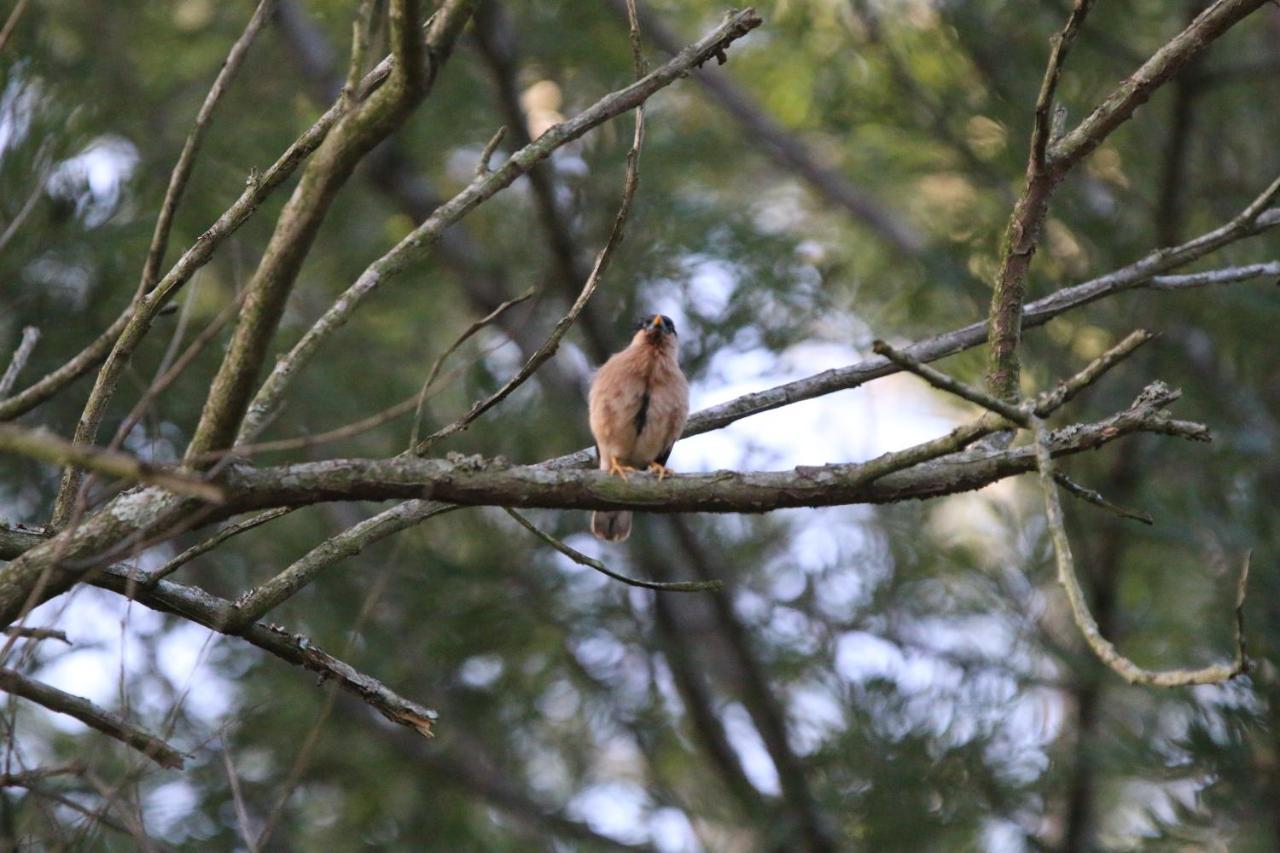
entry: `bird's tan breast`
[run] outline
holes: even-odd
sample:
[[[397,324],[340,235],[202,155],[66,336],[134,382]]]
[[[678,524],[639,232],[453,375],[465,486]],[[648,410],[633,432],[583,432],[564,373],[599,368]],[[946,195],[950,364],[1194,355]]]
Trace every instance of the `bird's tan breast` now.
[[[601,452],[601,467],[607,466],[607,457],[613,457],[632,467],[647,466],[678,438],[687,416],[688,385],[674,358],[653,348],[633,346],[615,355],[600,368],[592,384],[589,399],[590,426]]]

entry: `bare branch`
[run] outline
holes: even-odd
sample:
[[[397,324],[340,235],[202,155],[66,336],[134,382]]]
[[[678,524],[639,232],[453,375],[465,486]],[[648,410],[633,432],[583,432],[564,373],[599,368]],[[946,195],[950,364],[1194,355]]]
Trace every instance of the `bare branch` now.
[[[36,641],[48,639],[58,640],[68,645],[72,645],[65,631],[46,628],[28,627],[11,627],[4,629],[7,635]]]
[[[1056,557],[1059,583],[1063,586],[1075,621],[1090,648],[1100,660],[1129,683],[1170,687],[1223,683],[1247,671],[1243,629],[1243,610],[1250,559],[1245,559],[1237,586],[1235,605],[1236,652],[1231,664],[1217,664],[1195,670],[1182,669],[1154,671],[1141,668],[1118,652],[1112,644],[1101,635],[1097,624],[1090,612],[1077,576],[1054,480],[1054,469],[1046,430],[1041,419],[1032,417],[1036,466],[1044,498],[1047,521]]]
[[[897,351],[882,340],[876,340],[873,344],[873,351],[887,358],[901,368],[919,376],[934,387],[975,403],[1003,417],[1009,421],[1024,427],[1029,425],[1027,412],[1020,408],[993,397]]]
[[[0,51],[3,51],[22,16],[28,4],[28,0],[18,0],[5,22],[4,26],[0,31]]]
[[[1087,117],[1074,129],[1050,146],[1048,156],[1054,170],[1063,173],[1089,154],[1161,86],[1228,29],[1264,4],[1267,0],[1217,0],[1200,14],[1180,33],[1162,47],[1138,69],[1130,75]]]
[[[1054,474],[1055,481],[1069,492],[1081,499],[1116,515],[1150,525],[1154,525],[1154,520],[1149,514],[1126,508],[1109,500],[1099,492],[1084,486],[1070,479],[1067,475],[1059,471]]]
[[[609,569],[605,564],[574,549],[563,542],[539,529],[518,512],[508,507],[503,507],[504,511],[525,529],[558,551],[579,564],[592,568],[610,578],[631,586],[660,591],[697,592],[718,591],[723,589],[724,583],[718,580],[700,581],[654,582],[629,577]]]
[[[33,326],[23,327],[20,341],[8,366],[0,378],[0,401],[8,396],[15,384],[20,373],[25,367],[40,336],[40,330]]]
[[[1051,53],[1037,98],[1031,147],[1032,166],[1037,170],[1042,170],[1047,166],[1045,156],[1050,140],[1054,97],[1059,78],[1070,48],[1095,0],[1076,0],[1071,13],[1062,31],[1053,37]]]
[[[173,168],[152,236],[136,299],[140,298],[156,283],[168,244],[174,216],[193,171],[196,157],[202,144],[214,111],[240,67],[259,31],[270,15],[276,0],[260,0],[239,38],[233,44],[202,104],[176,164]]]
[[[438,209],[395,247],[367,268],[311,328],[286,356],[279,360],[251,403],[241,430],[241,440],[272,412],[293,376],[312,356],[321,343],[348,320],[362,301],[384,282],[408,267],[438,240],[444,230],[511,183],[558,148],[608,120],[637,107],[655,93],[717,55],[762,22],[758,15],[750,9],[734,14],[717,29],[638,82],[605,97],[576,116],[547,130],[534,142],[514,154],[495,171],[474,181]]]
[[[185,550],[169,560],[164,565],[146,574],[145,586],[152,586],[158,581],[167,577],[184,565],[197,557],[214,549],[227,540],[292,512],[294,508],[276,508],[263,511],[243,521],[228,525],[209,538]]]
[[[1055,44],[1037,103],[1036,119],[1024,190],[1011,213],[1004,239],[1001,266],[993,293],[989,317],[989,361],[987,391],[1006,400],[1016,399],[1020,370],[1018,352],[1024,321],[1024,307],[1027,277],[1053,190],[1075,164],[1093,150],[1163,83],[1227,29],[1267,0],[1218,0],[1130,76],[1099,107],[1074,130],[1055,143],[1049,143],[1048,113],[1064,53],[1090,5],[1090,0],[1077,0],[1064,31]]]
[[[432,517],[456,509],[450,505],[410,499],[357,524],[324,541],[269,580],[239,596],[233,604],[233,611],[227,624],[229,630],[236,630],[257,620],[312,582],[328,567],[363,550],[371,544]]]
[[[216,485],[200,478],[174,469],[145,462],[129,454],[69,442],[43,429],[29,429],[12,424],[0,424],[0,452],[10,452],[58,465],[73,465],[132,482],[142,482],[157,485],[172,492],[215,503],[223,501],[223,491]]]
[[[325,652],[302,635],[292,634],[273,626],[253,624],[233,633],[228,627],[233,621],[233,604],[197,588],[162,580],[150,589],[140,587],[147,579],[123,569],[110,567],[93,580],[94,584],[115,591],[153,609],[178,615],[216,631],[237,636],[291,664],[304,667],[326,679],[332,679],[344,690],[356,696],[393,722],[410,728],[425,736],[431,736],[436,712],[397,694],[376,679],[360,672]]]
[[[644,107],[642,102],[636,106],[635,128],[632,145],[627,153],[622,196],[610,233],[593,266],[579,294],[567,313],[556,323],[547,339],[512,378],[494,393],[474,404],[470,410],[451,424],[428,436],[412,448],[411,453],[423,455],[438,442],[465,429],[484,412],[495,406],[517,389],[548,359],[557,352],[561,340],[577,319],[596,290],[617,246],[622,242],[625,227],[638,186],[638,161],[644,137]],[[636,60],[637,72],[641,71],[642,61],[637,53]]]
[[[68,775],[81,775],[85,769],[83,765],[76,763],[66,765],[36,768],[31,770],[14,773],[6,773],[0,774],[0,787],[18,787],[29,788],[53,776]]]
[[[184,764],[183,755],[165,742],[137,726],[81,697],[70,694],[29,678],[11,669],[0,669],[0,689],[27,699],[53,711],[76,718],[86,725],[112,737],[141,752],[160,766],[170,769],[181,769]]]

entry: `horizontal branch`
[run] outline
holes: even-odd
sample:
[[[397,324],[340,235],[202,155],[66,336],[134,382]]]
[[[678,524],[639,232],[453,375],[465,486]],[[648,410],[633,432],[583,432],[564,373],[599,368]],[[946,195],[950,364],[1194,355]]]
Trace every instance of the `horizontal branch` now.
[[[0,424],[0,453],[11,453],[59,465],[72,465],[128,481],[154,484],[172,492],[215,503],[221,502],[223,498],[222,490],[216,485],[200,478],[168,467],[152,465],[126,453],[72,443],[43,429],[29,429],[12,424]]]
[[[642,475],[625,481],[594,470],[568,470],[547,465],[513,466],[488,462],[481,458],[427,459],[331,460],[270,468],[234,467],[224,480],[230,506],[238,511],[259,506],[299,505],[332,500],[379,500],[397,498],[421,498],[458,504],[571,509],[631,509],[652,512],[763,512],[781,508],[891,502],[968,491],[1035,467],[1029,447],[1002,451],[975,451],[887,473],[876,461],[797,468],[791,471],[737,473],[728,471],[670,477],[664,480]],[[1097,448],[1123,435],[1146,431],[1208,441],[1207,427],[1174,420],[1162,409],[1180,395],[1160,382],[1147,388],[1131,408],[1096,423],[1069,426],[1055,433],[1050,447],[1057,456]]]
[[[10,669],[0,669],[0,689],[38,704],[50,710],[76,718],[86,725],[112,737],[141,752],[160,766],[170,769],[181,769],[184,764],[183,755],[164,741],[141,728],[85,699],[32,679]]]

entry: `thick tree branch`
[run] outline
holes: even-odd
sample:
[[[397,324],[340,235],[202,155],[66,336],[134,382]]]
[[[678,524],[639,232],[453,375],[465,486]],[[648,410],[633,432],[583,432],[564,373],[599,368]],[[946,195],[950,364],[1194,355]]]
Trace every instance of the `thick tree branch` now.
[[[252,392],[294,282],[334,199],[360,161],[371,149],[397,129],[432,87],[457,38],[469,18],[476,0],[446,0],[429,27],[425,44],[430,66],[422,65],[423,45],[418,36],[417,0],[393,0],[389,12],[394,64],[386,83],[343,116],[309,162],[279,218],[260,264],[247,287],[248,295],[228,351],[213,382],[187,454],[188,461],[231,446],[249,403]]]
[[[74,717],[86,725],[112,737],[141,752],[163,768],[182,769],[184,762],[182,754],[156,736],[85,699],[34,680],[10,669],[0,669],[0,689],[29,700],[58,713]]]
[[[877,460],[865,463],[804,466],[789,471],[679,475],[660,481],[655,477],[635,477],[626,481],[594,471],[567,470],[549,465],[511,466],[490,463],[478,457],[450,460],[430,459],[334,460],[260,469],[243,466],[230,469],[223,483],[228,493],[227,510],[239,511],[259,506],[282,506],[333,500],[369,500],[422,497],[458,504],[573,509],[630,509],[651,512],[761,512],[788,507],[881,503],[967,491],[1035,467],[1028,447],[1005,451],[973,451],[896,471]],[[1050,447],[1056,455],[1079,453],[1135,432],[1154,432],[1207,441],[1209,431],[1201,425],[1172,420],[1162,408],[1177,398],[1178,393],[1156,382],[1128,409],[1096,423],[1069,426],[1055,433]]]

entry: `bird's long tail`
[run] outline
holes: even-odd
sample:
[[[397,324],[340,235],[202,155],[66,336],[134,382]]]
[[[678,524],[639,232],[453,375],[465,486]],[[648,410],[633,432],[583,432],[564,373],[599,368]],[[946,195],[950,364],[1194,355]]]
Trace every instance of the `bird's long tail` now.
[[[591,529],[594,535],[603,540],[615,542],[625,541],[631,533],[632,511],[597,511],[592,513],[591,522]]]

